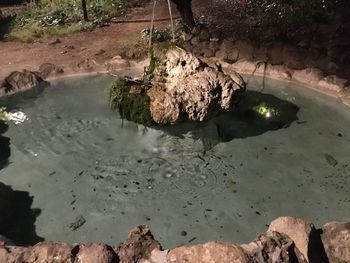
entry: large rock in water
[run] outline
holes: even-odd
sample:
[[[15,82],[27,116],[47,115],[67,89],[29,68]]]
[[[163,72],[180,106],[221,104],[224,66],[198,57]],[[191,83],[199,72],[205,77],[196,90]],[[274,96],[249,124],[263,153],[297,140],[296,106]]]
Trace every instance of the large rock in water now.
[[[0,88],[3,89],[4,93],[13,93],[30,89],[36,86],[40,83],[44,81],[43,80],[37,72],[33,72],[28,70],[23,70],[22,72],[18,71],[13,72],[7,77],[5,79],[0,85]]]
[[[240,75],[236,74],[230,76],[225,74],[220,68],[213,68],[209,66],[189,52],[179,47],[175,46],[170,48],[160,60],[160,66],[156,66],[152,82],[152,86],[147,93],[150,98],[150,109],[153,120],[157,123],[165,124],[170,123],[172,124],[184,119],[196,121],[202,121],[212,116],[221,111],[230,109],[238,95],[245,90],[245,84]]]

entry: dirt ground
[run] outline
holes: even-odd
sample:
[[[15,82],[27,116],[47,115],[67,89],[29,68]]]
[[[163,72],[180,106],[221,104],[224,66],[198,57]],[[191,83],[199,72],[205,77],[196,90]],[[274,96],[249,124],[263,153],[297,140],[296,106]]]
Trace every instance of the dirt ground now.
[[[66,73],[77,73],[88,70],[84,65],[89,63],[102,64],[115,56],[120,55],[127,46],[131,46],[142,29],[150,27],[150,21],[135,23],[111,23],[107,26],[97,28],[92,31],[76,33],[66,37],[59,37],[59,43],[54,44],[55,38],[38,40],[33,43],[25,43],[0,41],[0,80],[13,71],[23,69],[36,70],[44,63],[53,63],[64,68]],[[197,18],[209,25],[211,31],[220,32],[221,36],[237,39],[250,39],[258,45],[269,44],[268,41],[278,42],[274,29],[262,31],[255,26],[259,20],[247,8],[247,1],[207,0],[192,0],[193,10]],[[336,71],[345,77],[350,77],[350,20],[349,18],[327,25],[312,25],[301,28],[293,33],[293,39],[288,39],[288,45],[318,47],[321,53],[325,50],[320,47],[320,43],[326,43],[326,48],[330,47],[336,61],[342,67]],[[129,20],[150,20],[152,13],[152,2],[142,7],[133,8],[126,16],[118,19]],[[155,17],[160,19],[169,18],[167,0],[157,1]],[[170,21],[156,22],[157,27],[170,26]],[[174,7],[173,5],[174,16],[179,17]]]
[[[78,67],[85,61],[90,60],[98,63],[102,63],[115,56],[119,55],[128,44],[135,40],[140,31],[149,27],[149,22],[141,23],[111,23],[107,26],[94,29],[93,31],[76,33],[70,36],[64,37],[59,37],[59,43],[54,43],[57,38],[41,39],[32,43],[24,43],[9,41],[0,41],[0,80],[8,75],[13,71],[22,69],[37,70],[44,63],[53,63],[64,68],[66,73],[72,73],[82,71]],[[152,11],[152,5],[148,4],[144,7],[135,8],[122,20],[144,20],[151,19]],[[166,1],[158,2],[155,17],[160,19],[169,17]],[[166,21],[164,22],[156,22],[156,26],[167,26],[170,22]]]

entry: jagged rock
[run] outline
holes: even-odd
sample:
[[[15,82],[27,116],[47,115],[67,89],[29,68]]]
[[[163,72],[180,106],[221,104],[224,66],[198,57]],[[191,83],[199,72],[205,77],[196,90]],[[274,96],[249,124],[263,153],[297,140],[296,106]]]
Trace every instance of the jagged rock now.
[[[38,85],[44,81],[38,72],[34,72],[27,70],[23,70],[22,72],[16,71],[12,72],[9,76],[5,78],[0,87],[0,94],[5,94],[28,90]]]
[[[288,217],[280,217],[273,221],[270,225],[268,231],[276,231],[280,233],[284,234],[291,238],[294,242],[299,251],[303,254],[307,261],[308,262],[326,262],[326,256],[321,240],[319,231],[316,230],[313,224],[304,220],[298,218]]]
[[[239,245],[217,242],[209,242],[204,244],[185,246],[163,251],[157,241],[155,241],[148,227],[143,225],[137,227],[132,230],[127,241],[118,246],[110,246],[103,244],[72,244],[48,242],[42,242],[32,246],[21,247],[0,244],[0,262],[56,263],[118,263],[132,263],[136,262],[143,263],[210,263],[214,262],[227,263],[307,263],[305,256],[299,251],[300,243],[308,243],[305,239],[314,240],[312,235],[315,231],[312,224],[296,218],[283,217],[272,222],[270,228],[276,229],[278,228],[280,232],[270,230],[260,235],[252,242],[248,244]],[[311,253],[307,252],[310,263],[350,263],[350,223],[342,223],[332,222],[325,225],[321,231],[323,244]],[[322,257],[325,248],[327,254]],[[306,236],[309,231],[311,236]],[[287,234],[281,232],[289,232]]]
[[[310,239],[315,229],[314,225],[301,219],[290,217],[281,217],[271,222],[268,231],[276,231],[280,233],[284,234],[290,237],[294,242],[296,246],[303,255],[308,259],[309,252],[309,248],[311,241]]]
[[[55,76],[59,74],[63,74],[64,72],[63,68],[51,63],[45,63],[41,65],[39,69],[39,74],[42,79],[46,79],[49,77]]]
[[[119,262],[119,259],[113,248],[107,245],[103,244],[95,244],[91,243],[91,244],[80,245],[79,248],[78,254],[76,256],[76,260],[73,262],[80,263],[115,263]]]
[[[322,232],[323,232],[321,236],[325,251],[328,257],[329,263],[346,263],[350,262],[350,223],[346,223],[330,222],[322,227]]]
[[[248,244],[240,245],[250,256],[253,259],[252,262],[257,263],[266,263],[264,262],[273,263],[307,263],[307,261],[303,255],[299,251],[296,247],[292,239],[285,235],[278,232],[273,231],[269,231],[264,234],[260,234],[254,241]]]
[[[120,260],[120,262],[125,263],[130,263],[139,262],[139,260],[143,258],[147,259],[152,257],[152,251],[157,250],[155,251],[160,251],[160,245],[154,238],[148,226],[142,225],[135,228],[129,233],[128,240],[119,246],[116,250]],[[153,254],[153,257],[157,258],[157,255]]]
[[[49,45],[55,45],[61,43],[61,40],[57,38],[53,40],[52,40],[47,44]]]
[[[228,263],[246,263],[251,262],[248,256],[242,248],[236,245],[226,243],[212,242],[207,242],[209,243],[199,245],[179,247],[172,250],[168,253],[167,258],[167,263],[181,263],[185,262],[190,263],[209,263],[213,262]]]
[[[0,262],[19,262],[42,263],[46,262],[50,263],[52,262],[59,263],[71,263],[75,262],[72,252],[74,245],[67,244],[63,243],[43,242],[39,243],[32,247],[16,247],[12,246],[4,247],[0,247]]]
[[[182,119],[184,115],[190,120],[197,121],[202,121],[222,110],[229,110],[235,99],[241,92],[245,90],[245,83],[237,73],[233,79],[219,70],[210,67],[192,54],[178,47],[175,47],[168,50],[165,55],[166,64],[162,67],[156,68],[154,86],[148,91],[151,101],[151,113],[153,120],[157,123],[174,123]],[[157,83],[165,83],[160,85]]]

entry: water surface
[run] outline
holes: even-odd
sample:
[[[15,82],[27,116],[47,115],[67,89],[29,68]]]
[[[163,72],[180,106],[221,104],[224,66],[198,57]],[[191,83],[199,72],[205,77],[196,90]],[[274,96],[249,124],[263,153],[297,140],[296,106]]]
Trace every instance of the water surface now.
[[[49,240],[71,242],[103,242],[115,244],[126,239],[128,231],[138,224],[148,224],[155,236],[165,248],[183,244],[218,240],[234,242],[247,242],[266,229],[266,225],[278,216],[287,215],[305,218],[320,226],[327,221],[336,220],[341,221],[350,219],[350,110],[336,100],[288,83],[269,80],[261,95],[261,79],[252,80],[249,86],[249,97],[273,102],[283,117],[258,120],[247,111],[228,113],[203,124],[185,124],[169,127],[146,128],[124,120],[123,125],[117,113],[109,111],[105,87],[112,77],[101,76],[97,77],[74,78],[55,82],[40,94],[10,101],[12,108],[26,113],[29,119],[21,125],[10,124],[2,136],[10,138],[11,155],[0,172],[0,182],[18,191],[27,192],[34,197],[31,207],[41,211],[36,215],[35,228],[37,236]]]

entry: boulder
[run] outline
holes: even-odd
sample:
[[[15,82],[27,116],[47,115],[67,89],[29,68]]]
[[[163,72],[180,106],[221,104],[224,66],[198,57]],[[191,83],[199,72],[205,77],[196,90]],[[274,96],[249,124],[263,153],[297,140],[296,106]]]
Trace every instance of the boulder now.
[[[173,47],[166,52],[165,57],[160,61],[165,61],[164,66],[160,66],[156,68],[154,74],[155,78],[152,81],[153,86],[148,92],[151,102],[151,114],[155,122],[164,124],[169,123],[171,124],[180,121],[185,115],[187,119],[195,121],[203,121],[221,111],[230,109],[238,95],[245,90],[245,84],[242,78],[238,74],[234,79],[222,72],[221,68],[216,68],[210,67],[192,54],[179,47]]]
[[[38,72],[34,72],[27,70],[23,70],[22,72],[18,71],[16,71],[12,72],[8,77],[7,76],[1,84],[0,89],[0,94],[17,93],[15,92],[23,91],[31,89],[36,86],[45,81],[43,79]]]
[[[62,243],[45,242],[41,242],[31,247],[16,247],[12,246],[2,247],[0,245],[0,262],[20,262],[41,263],[45,262],[66,263],[74,263],[74,253],[72,253],[74,245]]]
[[[104,244],[98,244],[90,243],[92,244],[88,244],[80,245],[79,248],[78,253],[76,256],[76,260],[71,262],[84,263],[115,263],[119,262],[119,259],[112,247],[109,246]],[[47,261],[50,262],[52,261]],[[69,262],[71,261],[66,261]]]
[[[160,249],[160,245],[154,238],[148,226],[144,225],[141,225],[136,227],[130,232],[127,240],[117,248],[115,250],[119,256],[120,262],[127,263],[131,263],[138,262],[142,259],[145,259],[144,262],[148,262],[146,260],[151,258],[160,259],[164,258],[164,253],[161,253]]]
[[[271,222],[268,231],[276,231],[280,233],[284,234],[290,237],[294,242],[296,246],[307,259],[308,257],[308,251],[310,242],[310,238],[311,234],[315,229],[314,225],[301,219],[290,217],[281,217]]]
[[[304,220],[297,218],[289,217],[280,217],[275,220],[271,222],[268,231],[276,231],[285,235],[291,238],[295,244],[296,248],[302,253],[308,262],[325,262],[326,258],[320,237],[313,224]]]
[[[329,222],[322,227],[322,234],[321,236],[325,251],[328,257],[329,262],[340,263],[346,263],[350,262],[350,223]]]
[[[225,243],[213,242],[209,242],[204,244],[189,246],[185,246],[173,249],[168,253],[167,258],[167,263],[181,263],[185,262],[190,263],[209,263],[213,262],[228,263],[245,263],[252,262],[246,252],[240,247],[236,245]]]
[[[263,263],[267,262],[272,263],[307,263],[307,261],[300,251],[296,248],[295,244],[291,238],[286,235],[273,231],[268,231],[267,233],[261,234],[252,242],[248,244],[240,245],[252,259],[252,262],[257,263]]]

